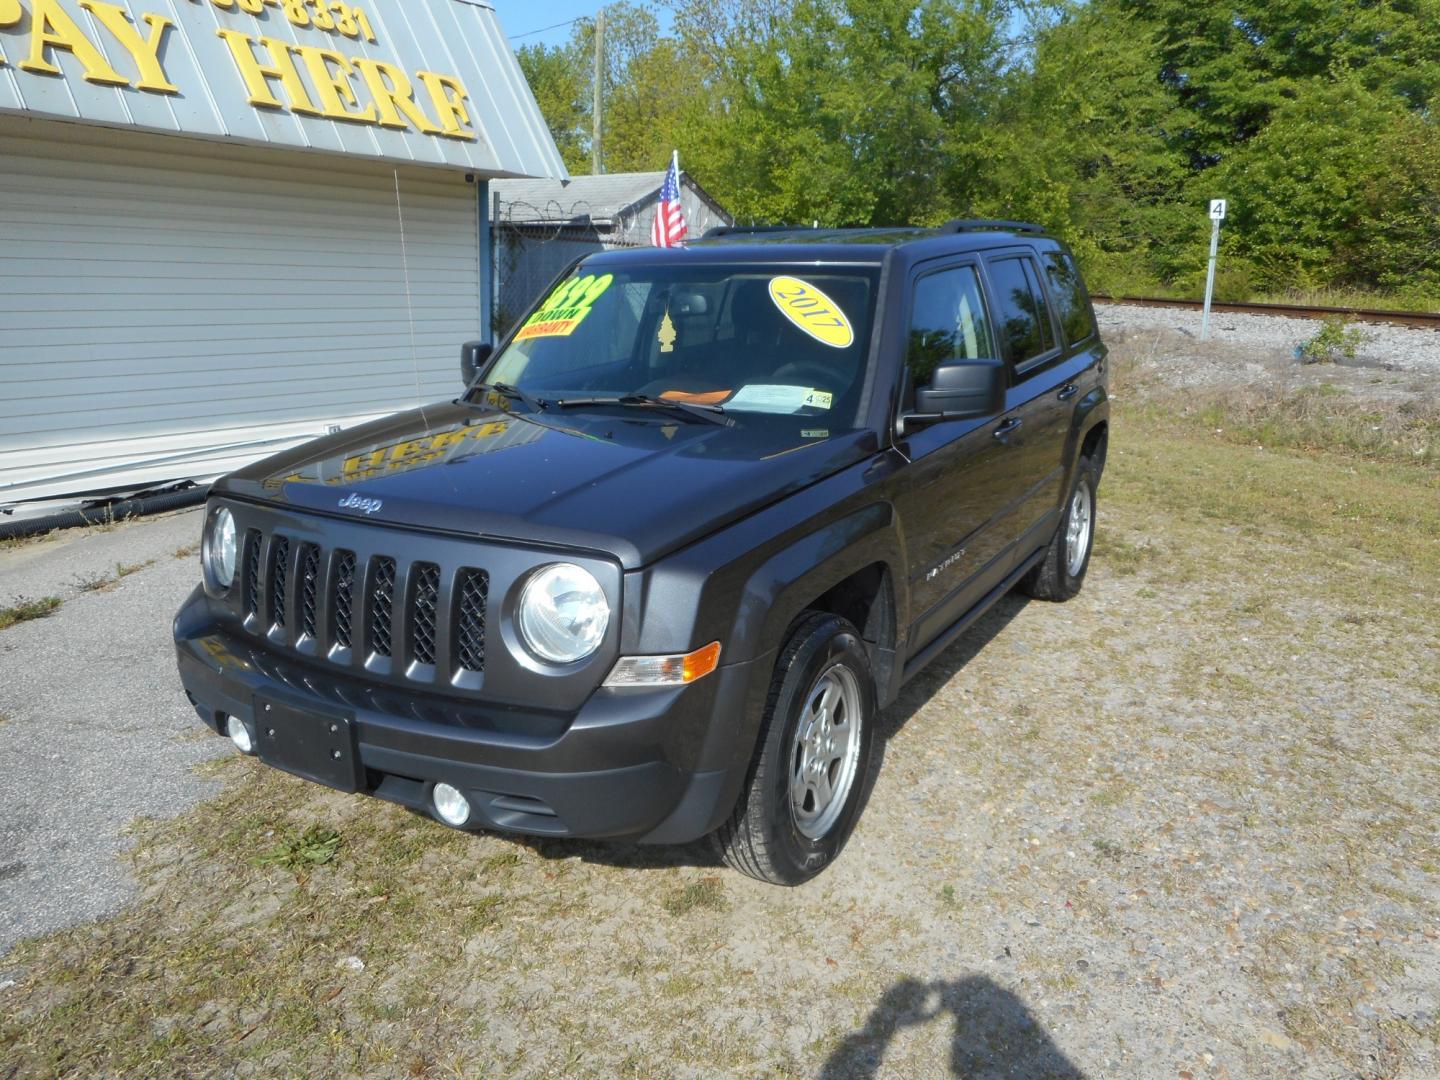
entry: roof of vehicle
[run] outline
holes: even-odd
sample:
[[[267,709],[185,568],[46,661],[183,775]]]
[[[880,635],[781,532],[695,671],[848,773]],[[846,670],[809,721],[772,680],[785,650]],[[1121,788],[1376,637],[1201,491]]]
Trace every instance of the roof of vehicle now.
[[[937,227],[808,228],[797,226],[730,226],[713,229],[683,250],[635,249],[611,251],[591,256],[586,262],[629,263],[681,256],[704,262],[801,262],[880,263],[889,251],[902,247],[918,256],[969,251],[1040,239],[1055,241],[1042,226],[1024,222],[981,219],[958,219]]]

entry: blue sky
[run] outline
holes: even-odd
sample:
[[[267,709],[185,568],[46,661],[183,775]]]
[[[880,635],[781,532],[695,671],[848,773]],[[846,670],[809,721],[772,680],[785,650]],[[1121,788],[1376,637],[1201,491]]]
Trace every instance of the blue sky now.
[[[603,4],[601,0],[496,0],[495,5],[504,32],[511,37],[512,48],[527,44],[542,43],[553,46],[568,40],[572,29],[570,25],[553,26],[581,17],[591,17]],[[660,19],[663,28],[669,24],[669,11],[656,7],[655,13]]]

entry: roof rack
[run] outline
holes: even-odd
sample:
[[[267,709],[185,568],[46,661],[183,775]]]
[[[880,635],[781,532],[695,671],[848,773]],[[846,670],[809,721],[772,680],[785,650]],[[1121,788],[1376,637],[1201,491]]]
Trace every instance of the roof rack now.
[[[1037,224],[1013,220],[987,219],[953,219],[940,226],[938,231],[943,234],[988,230],[995,230],[1025,233],[1044,233],[1046,228]]]
[[[702,235],[702,239],[714,238],[728,235],[809,230],[810,227],[798,225],[753,225],[734,224],[717,226],[710,228]]]

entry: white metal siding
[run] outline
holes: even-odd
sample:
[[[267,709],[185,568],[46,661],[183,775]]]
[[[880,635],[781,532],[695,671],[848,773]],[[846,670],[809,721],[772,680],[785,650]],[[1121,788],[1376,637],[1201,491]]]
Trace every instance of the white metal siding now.
[[[409,275],[408,295],[393,170],[336,156],[320,158],[50,122],[0,118],[0,503],[215,474],[325,430],[452,395],[458,387],[458,346],[480,332],[477,188],[452,171],[410,169],[398,174]]]

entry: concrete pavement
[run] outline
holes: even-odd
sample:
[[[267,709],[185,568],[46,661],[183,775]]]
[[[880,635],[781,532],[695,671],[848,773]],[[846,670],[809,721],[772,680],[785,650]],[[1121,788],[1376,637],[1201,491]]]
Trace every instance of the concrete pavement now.
[[[134,896],[135,886],[120,854],[127,845],[125,828],[138,817],[171,818],[219,789],[195,774],[194,765],[230,751],[227,742],[206,734],[182,692],[175,670],[170,634],[172,616],[199,578],[198,555],[176,558],[176,551],[197,544],[201,517],[198,509],[103,530],[63,535],[0,552],[0,608],[21,597],[61,596],[65,603],[49,617],[0,630],[0,956],[21,939],[108,915]],[[116,578],[116,563],[128,568],[148,562],[102,590],[83,587],[101,575]]]

